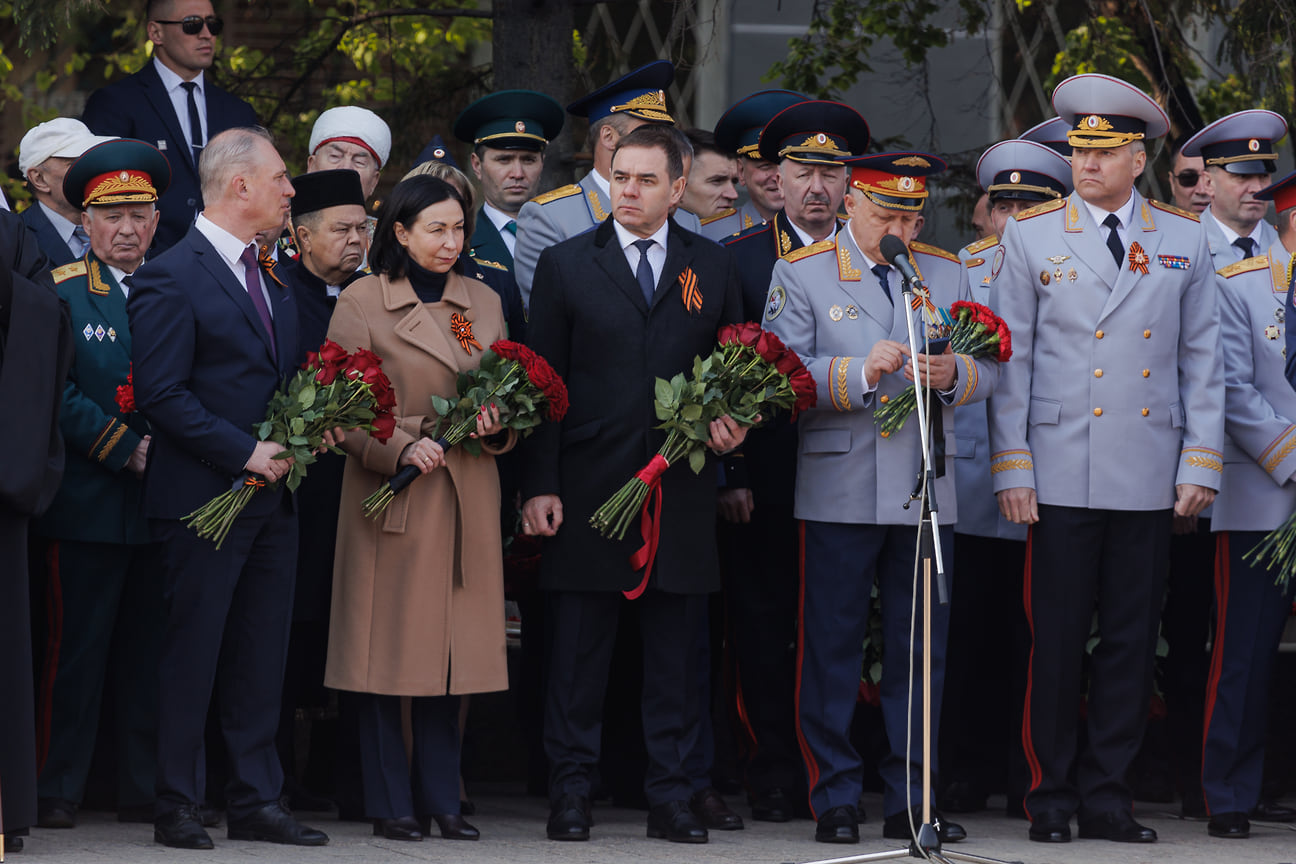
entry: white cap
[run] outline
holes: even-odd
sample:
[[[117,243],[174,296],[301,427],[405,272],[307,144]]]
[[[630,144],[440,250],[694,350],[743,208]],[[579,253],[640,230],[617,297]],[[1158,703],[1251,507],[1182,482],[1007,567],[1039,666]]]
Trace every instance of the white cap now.
[[[380,168],[386,165],[391,150],[391,133],[387,124],[374,112],[358,106],[342,106],[329,109],[320,114],[313,126],[309,142],[309,153],[313,155],[322,145],[331,141],[339,140],[363,146],[377,158]]]
[[[21,139],[19,147],[19,171],[25,177],[29,169],[40,165],[52,157],[77,158],[94,145],[110,140],[112,136],[95,136],[81,120],[65,117],[59,117],[33,127]]]

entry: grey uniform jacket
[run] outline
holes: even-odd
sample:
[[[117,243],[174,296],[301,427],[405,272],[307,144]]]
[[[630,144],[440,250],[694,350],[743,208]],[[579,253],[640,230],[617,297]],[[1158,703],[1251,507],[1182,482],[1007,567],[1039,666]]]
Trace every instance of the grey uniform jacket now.
[[[848,223],[835,237],[792,252],[775,263],[763,324],[801,357],[817,384],[818,404],[798,419],[799,439],[794,516],[800,519],[853,524],[917,524],[920,507],[903,508],[915,483],[922,455],[916,414],[896,433],[882,439],[872,417],[879,400],[894,398],[907,384],[901,372],[883,375],[874,391],[866,394],[862,371],[866,356],[877,341],[887,339],[907,343],[907,325],[897,276],[891,273],[895,306],[887,299],[854,240]],[[956,452],[955,406],[982,400],[994,389],[1000,365],[992,360],[975,360],[959,355],[957,382],[952,392],[941,397],[946,446],[946,474],[935,482],[942,525],[958,520],[953,460]],[[970,299],[966,275],[954,255],[914,242],[909,249],[936,307],[948,308],[954,301]]]
[[[1226,409],[1223,477],[1212,515],[1212,530],[1269,531],[1279,526],[1296,508],[1296,484],[1289,479],[1296,470],[1296,394],[1284,375],[1284,309],[1291,256],[1278,241],[1265,254],[1221,269],[1218,276],[1225,371]]]
[[[989,402],[982,401],[957,408],[955,414],[957,423],[955,468],[958,505],[958,520],[954,528],[959,533],[983,537],[1025,541],[1028,527],[1010,522],[1000,514],[991,478],[987,410]],[[966,269],[972,300],[990,307],[990,290],[991,256],[1000,241],[993,234],[960,250],[959,257]]]
[[[1217,293],[1204,234],[1195,216],[1143,198],[1134,190],[1133,220],[1127,231],[1127,253],[1141,252],[1146,273],[1125,259],[1118,268],[1084,202],[1076,194],[1023,212],[1007,224],[1001,246],[992,254],[992,304],[1011,329],[1015,350],[990,405],[991,469],[996,491],[1017,487],[1034,488],[1041,504],[1127,511],[1172,508],[1177,484],[1190,483],[1218,490],[1222,469],[1224,387]]]
[[[1205,232],[1213,266],[1217,270],[1240,261],[1245,257],[1242,251],[1228,241],[1219,222],[1214,216],[1210,207],[1201,214],[1201,223]],[[1276,228],[1263,220],[1260,224],[1260,236],[1256,252],[1261,255],[1278,240]]]
[[[735,208],[729,208],[719,213],[701,220],[699,232],[705,237],[714,241],[719,242],[742,231],[742,216]]]
[[[532,282],[539,257],[543,250],[584,232],[604,221],[612,213],[609,197],[602,192],[591,170],[579,183],[562,187],[540,195],[525,204],[518,213],[516,243],[513,255],[515,277],[525,306],[529,308]],[[675,215],[675,222],[686,230],[700,234],[700,224],[696,216],[680,209]]]

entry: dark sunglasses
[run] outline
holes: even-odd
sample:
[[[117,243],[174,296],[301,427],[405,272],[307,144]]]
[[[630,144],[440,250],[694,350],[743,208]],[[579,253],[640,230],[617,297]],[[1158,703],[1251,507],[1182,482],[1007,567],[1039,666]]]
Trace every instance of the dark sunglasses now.
[[[205,25],[212,36],[219,36],[223,29],[223,20],[215,16],[206,17],[195,15],[190,15],[178,20],[161,20],[155,19],[158,23],[165,24],[180,25],[183,33],[190,35],[196,35],[200,33]]]
[[[1197,185],[1200,179],[1202,172],[1191,169],[1186,169],[1174,176],[1180,186],[1187,187],[1193,187]]]

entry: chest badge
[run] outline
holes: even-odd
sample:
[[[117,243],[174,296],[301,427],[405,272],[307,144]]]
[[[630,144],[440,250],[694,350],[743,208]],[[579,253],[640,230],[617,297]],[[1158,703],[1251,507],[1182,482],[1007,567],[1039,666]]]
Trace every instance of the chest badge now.
[[[1278,323],[1285,323],[1285,307],[1279,307],[1275,309],[1274,315],[1275,319]]]
[[[834,322],[840,321],[843,317],[843,310],[841,306],[835,304],[830,307],[828,312],[829,318]]]
[[[857,307],[853,305],[848,305],[845,310],[846,317],[851,320],[857,320],[859,316]]]
[[[1042,285],[1048,285],[1051,280],[1051,276],[1049,272],[1044,270],[1039,273],[1039,278]]]
[[[1276,340],[1280,338],[1281,333],[1280,328],[1275,325],[1271,324],[1265,327],[1264,332],[1265,337],[1270,340]]]
[[[1059,265],[1070,258],[1072,256],[1066,255],[1060,255],[1056,256],[1049,256],[1047,260],[1055,265]]]
[[[1148,265],[1150,261],[1149,257],[1141,245],[1135,240],[1129,247],[1128,256],[1129,270],[1144,275],[1148,274]]]

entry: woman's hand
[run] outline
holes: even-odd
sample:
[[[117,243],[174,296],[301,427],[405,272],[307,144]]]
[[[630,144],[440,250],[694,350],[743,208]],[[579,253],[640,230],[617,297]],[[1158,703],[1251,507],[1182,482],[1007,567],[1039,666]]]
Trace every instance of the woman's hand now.
[[[426,474],[435,469],[444,465],[444,452],[440,445],[428,437],[423,437],[408,445],[402,452],[398,464],[403,466],[407,465],[417,468],[421,474]]]
[[[476,432],[471,435],[477,438],[487,438],[503,430],[503,426],[500,422],[499,408],[492,402],[489,406],[483,406],[476,419]]]

